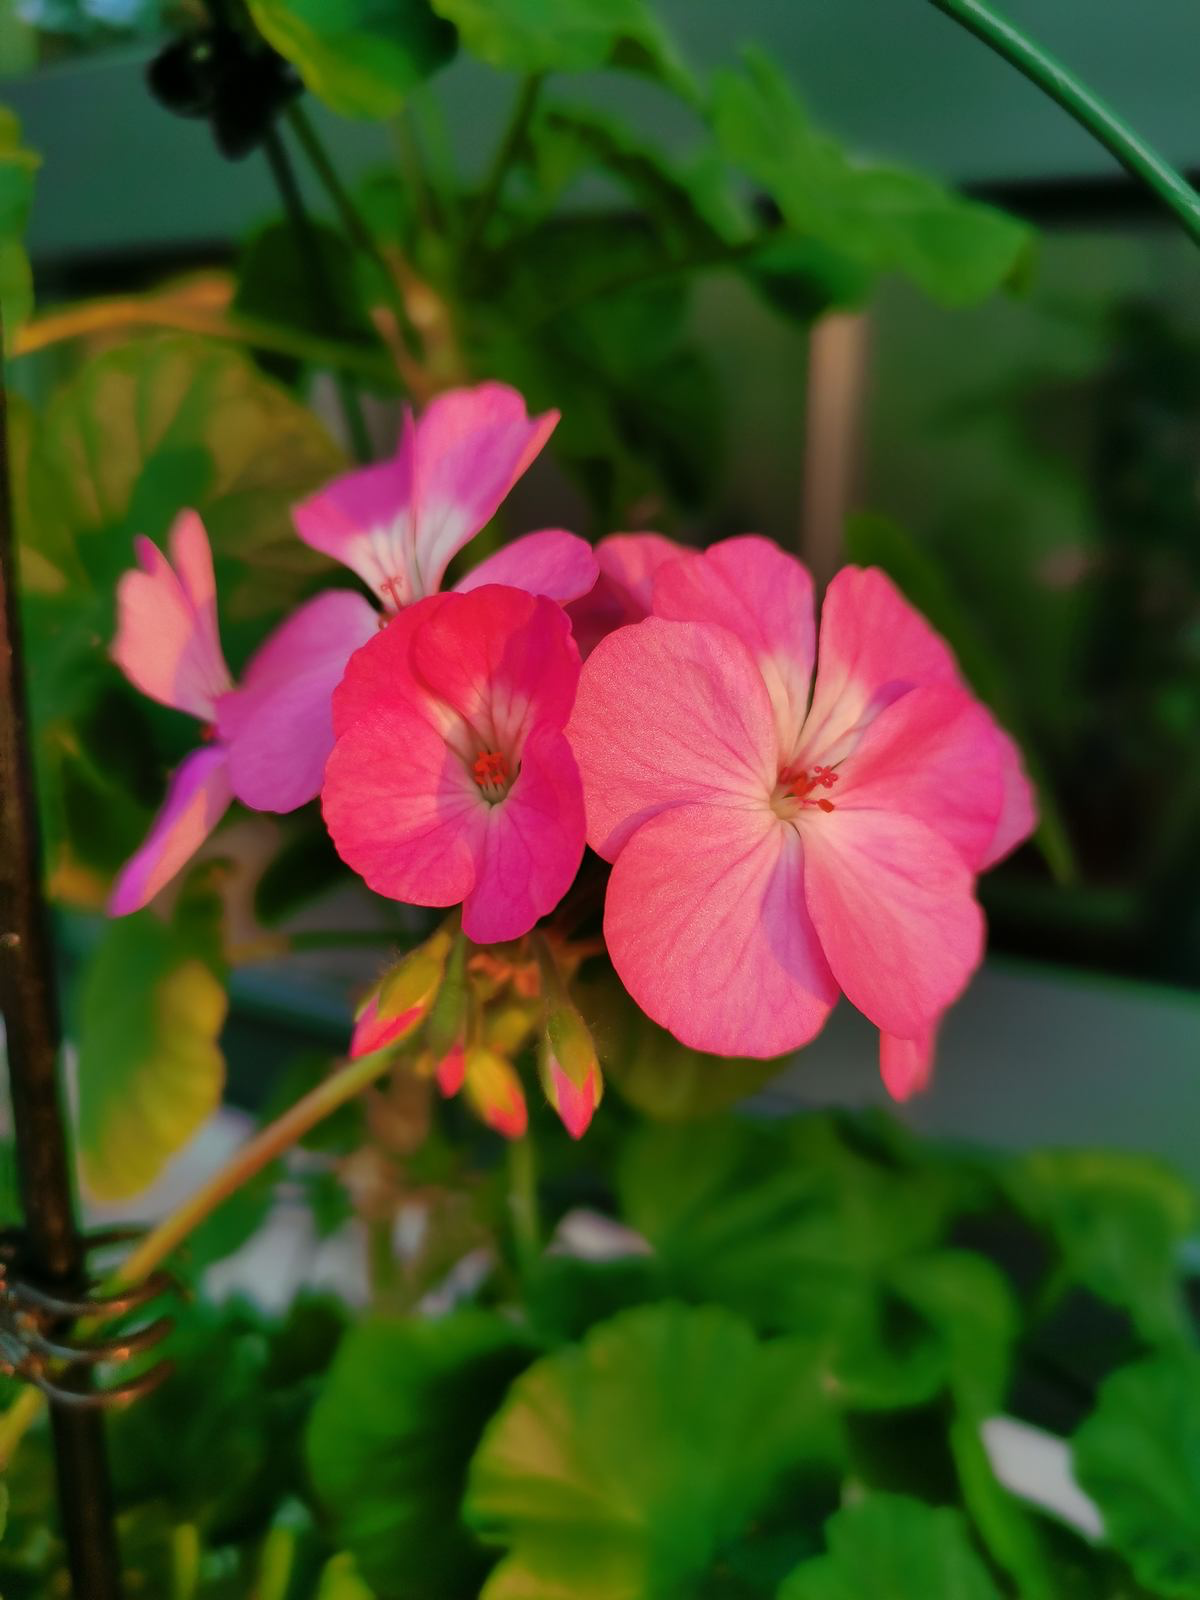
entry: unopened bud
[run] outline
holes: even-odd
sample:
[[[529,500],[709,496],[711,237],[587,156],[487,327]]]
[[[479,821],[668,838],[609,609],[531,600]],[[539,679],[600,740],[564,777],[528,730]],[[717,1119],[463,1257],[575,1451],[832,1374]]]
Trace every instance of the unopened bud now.
[[[467,1015],[470,998],[466,968],[467,941],[460,929],[452,936],[445,960],[439,987],[430,1009],[425,1035],[426,1042],[436,1059],[441,1060],[457,1045],[461,1044],[467,1033]]]
[[[436,1080],[443,1097],[450,1098],[457,1094],[463,1085],[466,1072],[466,1052],[462,1041],[453,1045],[439,1060],[436,1069]]]
[[[544,1043],[539,1060],[539,1071],[546,1096],[572,1138],[579,1139],[587,1129],[604,1092],[602,1074],[591,1033],[577,1009],[568,1002],[554,1007],[547,1018]]]
[[[483,1047],[475,1047],[465,1052],[465,1093],[471,1106],[486,1124],[510,1140],[522,1137],[527,1130],[527,1107],[518,1075],[510,1062],[496,1053]]]
[[[350,1048],[351,1057],[356,1058],[399,1043],[411,1035],[429,1014],[441,984],[451,943],[450,935],[440,929],[426,942],[403,958],[368,996],[358,1011]]]

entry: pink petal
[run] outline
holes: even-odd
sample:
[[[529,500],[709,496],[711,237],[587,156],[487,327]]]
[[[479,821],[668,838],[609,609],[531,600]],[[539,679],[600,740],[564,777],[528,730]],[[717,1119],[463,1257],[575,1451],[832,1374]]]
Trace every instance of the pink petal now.
[[[184,511],[176,519],[169,534],[173,567],[150,540],[140,537],[134,542],[140,570],[125,572],[117,586],[117,630],[111,656],[134,686],[149,697],[206,721],[213,717],[217,699],[232,686],[220,645],[211,552],[203,525],[194,511]]]
[[[478,564],[455,585],[456,592],[466,593],[487,584],[507,585],[565,604],[587,594],[597,582],[598,568],[595,554],[585,540],[563,530],[548,529],[528,534],[515,540]]]
[[[321,806],[333,843],[344,861],[380,895],[417,905],[446,906],[460,902],[473,886],[489,809],[462,760],[449,748],[422,703],[395,695],[369,709],[340,736],[327,761]],[[355,660],[374,648],[374,640]]]
[[[569,605],[568,611],[582,656],[586,659],[599,641],[615,628],[639,621],[650,614],[654,576],[663,564],[691,553],[673,541],[655,533],[613,534],[599,542],[595,550],[599,576],[594,588],[585,596]]]
[[[177,874],[217,826],[232,800],[226,753],[221,746],[202,747],[184,759],[171,778],[165,802],[143,845],[123,868],[113,888],[108,908],[110,916],[122,916],[141,909]]]
[[[421,579],[421,595],[436,592],[451,558],[491,519],[513,485],[540,452],[560,417],[555,410],[530,419],[520,393],[504,384],[491,382],[445,392],[432,401],[416,424],[415,565]]]
[[[840,805],[831,814],[815,813],[801,825],[806,863],[804,896],[834,977],[851,1002],[882,1030],[911,1039],[925,1030],[931,1020],[960,994],[983,954],[983,916],[973,896],[973,874],[955,847],[914,817]]]
[[[1000,814],[992,837],[980,863],[981,870],[989,868],[1005,857],[1032,833],[1037,824],[1037,814],[1035,793],[1023,766],[1019,747],[1005,731],[996,725],[995,732],[1000,755],[1002,794]]]
[[[582,784],[570,746],[561,731],[544,724],[534,728],[523,743],[520,772],[506,798],[489,807],[474,887],[463,902],[463,932],[476,943],[487,944],[518,938],[555,907],[572,882],[582,860],[585,836]]]
[[[412,638],[415,631],[452,599],[447,595],[437,595],[416,603],[394,617],[354,654],[333,694],[332,713],[335,739],[363,716],[373,715],[377,708],[395,698],[415,697],[423,703],[429,701],[428,691],[413,678],[410,658]],[[430,726],[436,726],[436,716]]]
[[[852,749],[858,732],[879,712],[910,689],[922,685],[960,682],[957,666],[949,647],[879,569],[843,568],[830,583],[822,606],[817,669],[812,701],[798,754],[803,765],[831,764]]]
[[[244,804],[259,810],[288,812],[312,799],[320,790],[326,760],[333,745],[332,697],[352,653],[376,635],[379,616],[362,594],[341,590],[322,593],[302,606],[271,634],[247,666],[241,688],[223,699],[219,708],[219,732],[229,748],[231,778],[235,794]]]
[[[838,809],[880,809],[918,818],[954,845],[969,866],[978,870],[995,833],[1002,802],[1001,737],[989,713],[965,691],[947,684],[912,690],[887,708],[868,726],[854,752],[839,766],[837,783],[828,793]]]
[[[764,807],[778,775],[777,740],[771,706],[761,676],[744,645],[728,631],[708,625],[649,619],[611,634],[596,647],[584,668],[568,733],[583,775],[590,845],[611,861],[638,826],[666,808],[700,800],[737,809]]]
[[[463,595],[447,595],[441,607],[428,611],[413,632],[409,656],[412,671],[433,694],[469,724],[485,748],[502,750],[510,760],[519,760],[527,731],[539,721],[563,727],[574,703],[580,668],[578,654],[564,611],[551,601],[508,586],[490,585]]]
[[[551,1100],[571,1139],[580,1140],[589,1127],[599,1100],[599,1077],[596,1069],[590,1069],[582,1085],[577,1086],[555,1061],[550,1068]]]
[[[805,856],[796,830],[778,820],[765,804],[757,812],[709,805],[685,805],[654,816],[632,835],[617,858],[609,884],[604,927],[612,962],[631,996],[647,1014],[690,1047],[725,1055],[772,1057],[805,1044],[819,1032],[838,993],[804,905]]]
[[[890,1096],[898,1102],[903,1102],[928,1088],[932,1078],[936,1043],[936,1029],[932,1027],[910,1040],[886,1033],[880,1033],[880,1068],[882,1080]]]
[[[441,1094],[448,1099],[455,1096],[463,1086],[466,1069],[465,1046],[461,1042],[456,1044],[443,1056],[436,1069],[436,1081]]]
[[[293,507],[293,520],[299,537],[313,548],[328,555],[356,572],[392,611],[422,596],[415,555],[415,452],[416,430],[411,413],[406,412],[396,453],[391,459],[339,476],[307,500]]]
[[[402,1041],[428,1013],[428,1005],[420,1002],[392,1018],[379,1019],[377,996],[373,995],[360,1012],[355,1023],[349,1053],[352,1060]]]
[[[714,623],[732,630],[749,649],[762,674],[775,710],[781,751],[786,761],[795,753],[807,710],[815,648],[815,627],[812,580],[805,566],[770,541],[755,535],[726,539],[703,553],[661,566],[653,585],[653,614],[670,619]]]

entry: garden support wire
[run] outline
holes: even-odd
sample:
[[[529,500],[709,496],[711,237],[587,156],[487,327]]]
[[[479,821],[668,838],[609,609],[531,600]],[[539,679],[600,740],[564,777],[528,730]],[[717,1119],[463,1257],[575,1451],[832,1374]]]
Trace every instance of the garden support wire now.
[[[75,1223],[71,1167],[58,1078],[59,1036],[55,974],[46,910],[41,891],[41,862],[21,642],[13,518],[8,465],[7,393],[0,381],[0,754],[0,1010],[4,1018],[20,1200],[24,1221],[19,1269],[33,1293],[56,1300],[84,1298],[88,1289],[86,1243]],[[120,1581],[102,1411],[48,1389],[61,1521],[76,1600],[120,1600]],[[69,1364],[63,1377],[83,1398],[90,1388],[90,1366],[85,1362]]]

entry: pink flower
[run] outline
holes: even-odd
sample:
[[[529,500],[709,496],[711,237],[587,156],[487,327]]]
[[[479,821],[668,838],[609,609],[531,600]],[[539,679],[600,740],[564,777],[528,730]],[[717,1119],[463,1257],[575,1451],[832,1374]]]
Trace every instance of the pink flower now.
[[[450,560],[488,523],[516,481],[539,453],[559,419],[556,411],[530,419],[521,395],[504,384],[488,383],[445,392],[433,400],[416,422],[407,410],[395,457],[339,477],[293,510],[300,539],[357,572],[390,614],[439,591]],[[543,530],[518,539],[482,562],[455,587],[461,592],[490,583],[509,584],[565,603],[587,593],[596,581],[596,561],[586,542],[562,530]]]
[[[567,606],[580,652],[585,660],[597,643],[616,628],[641,620],[650,613],[655,572],[665,563],[678,559],[686,553],[685,548],[657,533],[612,534],[600,541],[594,551],[599,575],[593,588]]]
[[[579,677],[579,658],[565,614],[554,602],[505,586],[489,585],[465,594],[434,596],[411,605],[352,657],[334,697],[335,746],[327,764],[322,800],[327,827],[342,858],[380,895],[431,907],[463,903],[463,930],[476,943],[518,938],[557,903],[579,869],[585,838],[580,774],[562,730],[570,713]]]
[[[346,591],[332,591],[307,602],[269,637],[247,666],[241,689],[235,691],[220,647],[212,557],[205,529],[195,511],[184,511],[169,531],[169,561],[148,538],[135,541],[139,567],[120,578],[117,594],[118,627],[112,657],[132,683],[151,698],[201,719],[208,743],[181,762],[170,780],[166,800],[144,844],[120,872],[109,903],[110,915],[124,915],[141,908],[176,875],[219,823],[234,796],[261,809],[290,810],[315,796],[332,737],[331,696],[349,655],[377,630],[376,614],[365,598]]]
[[[963,686],[949,649],[878,570],[843,569],[824,600],[817,671],[812,585],[805,568],[767,541],[748,536],[662,566],[654,579],[653,617],[603,639],[587,662],[568,733],[583,772],[590,844],[613,863],[604,926],[611,958],[635,1001],[686,1044],[717,1053],[773,1057],[814,1038],[841,991],[881,1029],[889,1088],[911,1093],[927,1076],[937,1018],[961,991],[981,957],[984,929],[973,891],[975,874],[1017,843],[1033,826],[1032,802],[1013,745]]]

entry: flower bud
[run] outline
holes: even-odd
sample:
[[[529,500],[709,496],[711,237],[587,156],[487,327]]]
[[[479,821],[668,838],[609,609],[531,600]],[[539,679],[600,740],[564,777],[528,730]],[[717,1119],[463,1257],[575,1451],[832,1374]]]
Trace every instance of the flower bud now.
[[[539,1071],[544,1091],[572,1139],[579,1139],[587,1129],[602,1096],[603,1082],[601,1070],[591,1033],[578,1010],[568,1002],[553,1007],[547,1018],[543,1047],[539,1060]]]
[[[400,960],[368,996],[358,1011],[350,1047],[350,1056],[356,1058],[401,1042],[412,1034],[429,1013],[441,984],[451,944],[450,934],[439,929],[429,940]]]
[[[466,1052],[464,1066],[465,1093],[471,1106],[486,1124],[510,1140],[522,1137],[527,1130],[527,1107],[518,1075],[510,1062],[496,1053],[483,1047],[473,1047]]]
[[[457,1047],[460,1051],[467,1032],[467,1017],[470,995],[466,970],[467,941],[460,929],[453,936],[446,958],[439,988],[431,1006],[425,1036],[429,1048],[439,1062]]]
[[[463,1086],[466,1073],[466,1053],[463,1043],[459,1040],[438,1061],[435,1074],[439,1089],[444,1097],[449,1098],[457,1094]]]

